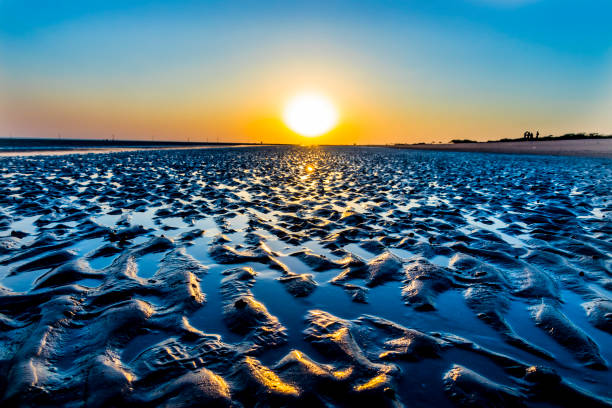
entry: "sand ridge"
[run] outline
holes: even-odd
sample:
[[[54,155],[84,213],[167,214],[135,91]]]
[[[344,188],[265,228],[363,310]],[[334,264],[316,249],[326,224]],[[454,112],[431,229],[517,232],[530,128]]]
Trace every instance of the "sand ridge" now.
[[[612,169],[605,158],[500,156],[376,148],[267,146],[262,147],[118,152],[99,155],[8,157],[0,158],[0,401],[9,406],[53,405],[292,406],[513,406],[545,404],[555,406],[611,406],[609,365],[612,361],[610,205]]]

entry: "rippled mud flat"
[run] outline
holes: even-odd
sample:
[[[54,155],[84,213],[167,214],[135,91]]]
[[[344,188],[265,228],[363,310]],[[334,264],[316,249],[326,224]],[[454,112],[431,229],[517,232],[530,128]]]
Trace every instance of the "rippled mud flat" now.
[[[59,405],[68,406],[354,406],[612,406],[612,325],[611,224],[612,161],[604,159],[513,156],[355,148],[262,148],[168,151],[0,159],[0,400],[3,406]]]

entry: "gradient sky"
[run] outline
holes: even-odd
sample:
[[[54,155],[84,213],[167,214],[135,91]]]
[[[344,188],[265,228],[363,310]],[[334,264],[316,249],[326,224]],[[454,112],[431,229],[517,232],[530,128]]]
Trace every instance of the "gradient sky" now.
[[[545,134],[558,134],[573,131],[612,133],[612,1],[542,0],[312,1],[306,2],[222,1],[60,0],[48,1],[0,0],[0,136],[108,138],[138,139],[307,143],[385,143],[447,141],[456,137],[483,140],[521,136],[525,128]],[[342,116],[339,126],[327,135],[310,140],[294,134],[280,121],[284,102],[303,89],[321,90],[335,102]]]

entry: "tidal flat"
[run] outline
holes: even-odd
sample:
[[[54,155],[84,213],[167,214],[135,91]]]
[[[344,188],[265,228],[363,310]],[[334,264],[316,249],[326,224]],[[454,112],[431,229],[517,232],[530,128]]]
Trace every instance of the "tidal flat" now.
[[[383,148],[268,146],[195,150],[132,151],[104,154],[0,158],[0,405],[5,406],[116,406],[297,407],[612,406],[612,223],[612,163],[611,159],[396,150]]]

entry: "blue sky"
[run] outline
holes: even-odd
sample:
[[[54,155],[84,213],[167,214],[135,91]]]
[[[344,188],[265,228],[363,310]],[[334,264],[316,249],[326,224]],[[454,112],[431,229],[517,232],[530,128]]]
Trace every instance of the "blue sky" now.
[[[544,134],[583,130],[612,133],[612,69],[612,1],[523,0],[385,1],[266,2],[262,1],[38,1],[0,1],[0,132],[28,136],[48,136],[60,133],[76,137],[101,137],[115,132],[126,138],[144,138],[154,133],[161,138],[199,138],[220,136],[228,140],[268,137],[269,142],[288,137],[273,120],[284,97],[303,86],[316,86],[330,94],[345,114],[345,125],[329,141],[370,143],[383,137],[389,142],[448,140],[459,136],[486,139],[516,136],[525,128],[539,128]]]

